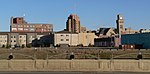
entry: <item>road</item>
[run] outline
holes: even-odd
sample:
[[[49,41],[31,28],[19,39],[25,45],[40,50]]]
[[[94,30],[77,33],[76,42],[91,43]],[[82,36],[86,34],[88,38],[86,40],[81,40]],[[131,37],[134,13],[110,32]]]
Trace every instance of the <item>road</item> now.
[[[150,74],[150,71],[149,73],[147,72],[0,72],[0,74]]]

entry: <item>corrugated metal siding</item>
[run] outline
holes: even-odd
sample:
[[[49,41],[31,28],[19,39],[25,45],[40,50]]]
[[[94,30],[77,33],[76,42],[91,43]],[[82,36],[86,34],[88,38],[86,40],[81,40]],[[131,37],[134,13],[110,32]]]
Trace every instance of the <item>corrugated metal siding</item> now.
[[[136,44],[140,45],[143,45],[143,48],[147,48],[145,49],[150,48],[150,33],[141,33],[139,34],[130,34],[122,35],[121,38],[121,42],[123,45],[126,44],[133,44],[138,45]]]

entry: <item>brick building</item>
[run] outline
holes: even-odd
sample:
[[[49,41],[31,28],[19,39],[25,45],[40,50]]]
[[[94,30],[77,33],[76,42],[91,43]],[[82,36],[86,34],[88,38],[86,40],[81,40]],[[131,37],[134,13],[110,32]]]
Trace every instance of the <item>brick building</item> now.
[[[51,24],[39,24],[27,23],[24,19],[23,17],[14,17],[16,18],[12,17],[11,16],[10,27],[10,32],[42,32],[40,33],[47,32],[52,32],[53,30],[53,25]]]

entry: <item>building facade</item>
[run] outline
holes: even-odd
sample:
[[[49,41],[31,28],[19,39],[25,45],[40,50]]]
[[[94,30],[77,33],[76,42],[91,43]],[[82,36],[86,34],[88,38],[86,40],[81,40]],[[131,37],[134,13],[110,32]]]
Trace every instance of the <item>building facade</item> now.
[[[94,41],[94,46],[99,47],[120,47],[118,46],[122,43],[120,43],[120,38],[117,36],[110,36],[112,37],[99,38],[95,38]]]
[[[95,34],[100,38],[106,37],[115,36],[116,34],[116,29],[112,28],[99,28],[96,32],[95,30]]]
[[[94,45],[94,41],[95,35],[94,33],[81,33],[77,34],[80,35],[78,37],[79,41],[79,45],[82,44],[84,46],[93,46]]]
[[[0,32],[0,47],[1,47],[9,45],[12,47],[19,46],[25,46],[25,47],[29,44],[31,44],[33,46],[40,46],[44,45],[45,46],[50,46],[48,45],[53,44],[53,34],[49,33],[30,33],[32,32],[28,33],[24,33],[20,32],[21,33],[15,32],[11,33],[13,32]]]
[[[66,31],[68,31],[74,33],[80,33],[80,21],[78,16],[74,14],[71,14],[68,18],[67,22],[66,23]]]
[[[65,31],[61,32],[56,32],[54,35],[54,44],[55,46],[59,45],[57,46],[61,45],[76,46],[81,45],[85,46],[94,45],[94,37],[95,37],[94,33],[76,33],[66,32],[68,31],[64,32]]]
[[[37,32],[39,33],[33,32],[34,33],[28,32],[29,33],[22,32],[24,33],[20,32],[0,32],[0,47],[6,46],[5,47],[9,45],[9,46],[14,47],[19,46],[19,47],[23,46],[27,47],[25,46],[32,45],[34,47],[50,47],[51,45],[56,46],[62,45],[75,46],[81,45],[84,46],[92,46],[94,45],[94,41],[95,35],[94,33],[73,33],[66,31],[62,31],[64,32],[48,33],[50,32],[46,33],[41,33]]]
[[[8,34],[6,33],[0,33],[0,47],[5,46],[7,45],[8,41]]]
[[[37,24],[27,23],[24,19],[23,17],[14,17],[16,18],[12,17],[11,17],[10,21],[11,19],[10,24],[10,32],[42,32],[40,33],[47,32],[52,32],[53,30],[53,25],[51,24]]]
[[[125,34],[132,34],[139,33],[139,31],[138,30],[134,30],[130,28],[125,28]]]
[[[55,46],[64,45],[73,46],[77,46],[79,41],[78,40],[78,34],[77,33],[73,33],[62,31],[64,32],[56,32],[54,35],[54,44]]]
[[[81,26],[80,31],[82,33],[86,33],[87,31],[86,27]]]

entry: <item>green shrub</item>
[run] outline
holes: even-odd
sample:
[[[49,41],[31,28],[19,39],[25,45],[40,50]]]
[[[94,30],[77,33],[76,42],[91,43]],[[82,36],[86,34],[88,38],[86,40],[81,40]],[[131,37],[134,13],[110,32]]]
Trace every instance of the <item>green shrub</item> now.
[[[11,48],[11,45],[6,45],[6,48]]]
[[[33,46],[31,44],[26,44],[28,45],[25,47],[30,48]]]
[[[91,44],[91,43],[87,46],[90,47],[92,47],[95,46]]]

